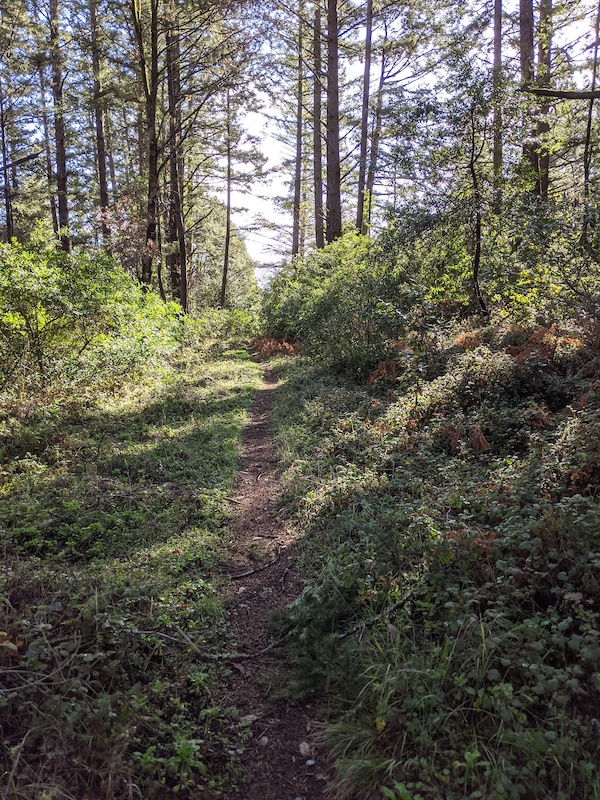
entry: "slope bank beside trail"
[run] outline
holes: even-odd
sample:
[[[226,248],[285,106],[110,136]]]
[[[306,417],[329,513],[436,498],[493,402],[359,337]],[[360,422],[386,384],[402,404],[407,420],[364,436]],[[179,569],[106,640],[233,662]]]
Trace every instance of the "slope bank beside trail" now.
[[[515,331],[500,328],[451,336],[439,335],[424,352],[417,337],[407,339],[397,362],[382,362],[367,382],[302,357],[278,368],[283,380],[275,417],[283,458],[282,485],[287,506],[295,506],[303,543],[301,565],[312,578],[301,599],[279,617],[278,636],[288,635],[284,652],[296,669],[289,681],[295,697],[317,703],[327,698],[326,748],[333,762],[331,788],[337,797],[358,800],[597,800],[600,783],[600,571],[600,387],[597,352],[570,332],[540,329]]]
[[[268,627],[269,615],[297,598],[303,590],[304,582],[297,568],[297,531],[284,517],[278,503],[280,489],[272,437],[272,415],[277,379],[271,369],[263,364],[263,383],[256,395],[242,440],[241,467],[233,496],[233,520],[230,536],[230,583],[226,590],[226,604],[230,628],[237,650],[243,657],[234,665],[227,683],[227,701],[235,705],[247,730],[248,739],[241,755],[239,794],[245,800],[286,800],[301,797],[311,800],[320,800],[325,786],[324,767],[311,741],[315,723],[310,706],[295,707],[277,698],[285,673],[277,656],[278,644]]]

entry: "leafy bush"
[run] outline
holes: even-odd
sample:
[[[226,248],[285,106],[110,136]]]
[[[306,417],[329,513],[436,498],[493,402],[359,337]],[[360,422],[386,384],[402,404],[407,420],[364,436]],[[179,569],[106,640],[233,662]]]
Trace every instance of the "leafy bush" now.
[[[82,367],[86,379],[95,370],[118,370],[175,344],[173,336],[178,325],[179,312],[175,304],[164,304],[152,293],[145,294],[114,261],[104,254],[66,253],[58,249],[50,248],[28,251],[17,243],[0,245],[0,339],[2,346],[0,357],[0,380],[5,387],[9,381],[23,381],[27,384],[45,383],[62,373],[70,374]]]
[[[406,354],[407,362],[423,367],[399,370],[394,384],[357,386],[303,360],[287,368],[286,398],[278,416],[280,451],[286,455],[286,491],[308,536],[305,561],[315,577],[298,602],[278,617],[277,626],[290,632],[289,656],[298,675],[290,688],[295,696],[327,695],[331,718],[323,736],[336,760],[335,787],[341,797],[369,798],[381,795],[396,800],[523,800],[596,800],[599,786],[600,644],[600,542],[598,422],[598,388],[593,353],[555,347],[541,353],[538,339],[548,340],[548,333],[484,329],[471,338],[466,353],[452,340],[436,351]]]
[[[301,341],[307,352],[316,355],[339,369],[349,369],[366,375],[380,361],[396,351],[395,342],[406,332],[409,310],[415,307],[418,296],[407,275],[377,257],[376,250],[370,240],[354,233],[346,235],[322,250],[317,251],[304,261],[297,261],[280,271],[269,286],[264,298],[263,311],[267,332],[277,338]]]

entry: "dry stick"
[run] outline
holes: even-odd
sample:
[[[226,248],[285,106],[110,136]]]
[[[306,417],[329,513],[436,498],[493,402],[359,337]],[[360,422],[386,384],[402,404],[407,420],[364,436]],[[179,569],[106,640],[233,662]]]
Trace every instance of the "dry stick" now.
[[[158,631],[150,630],[141,630],[127,629],[126,632],[135,635],[141,635],[154,636],[168,640],[180,645],[188,645],[196,652],[205,658],[216,661],[235,661],[253,659],[270,651],[283,644],[291,635],[295,629],[290,630],[285,636],[277,640],[257,651],[249,653],[211,653],[201,648],[192,640],[179,628],[176,628],[183,638],[178,638]]]
[[[255,569],[250,570],[240,574],[230,576],[232,580],[241,579],[260,572],[268,568],[276,563],[280,560],[281,554],[281,550],[279,550],[277,556],[274,560],[263,565]]]
[[[284,571],[280,579],[280,583],[282,587],[282,589],[284,588],[284,584],[285,580],[290,568],[289,569],[289,565]]]
[[[339,634],[338,638],[341,640],[346,638],[373,625],[389,614],[405,605],[406,603],[414,593],[415,590],[411,590],[397,603],[393,605],[380,614],[377,615],[361,623],[350,630]]]

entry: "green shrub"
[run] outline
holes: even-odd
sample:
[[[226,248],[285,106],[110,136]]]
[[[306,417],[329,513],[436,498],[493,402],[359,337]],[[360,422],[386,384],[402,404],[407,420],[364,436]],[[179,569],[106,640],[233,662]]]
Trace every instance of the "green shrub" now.
[[[5,386],[8,381],[45,382],[75,361],[85,360],[93,350],[100,362],[115,358],[113,335],[121,333],[121,340],[116,347],[124,361],[140,357],[151,348],[164,346],[164,337],[169,335],[169,326],[163,324],[167,318],[176,319],[176,306],[159,303],[152,294],[144,295],[117,263],[104,254],[66,253],[54,248],[28,251],[17,243],[0,245],[0,340],[2,347],[0,358],[0,380]],[[126,331],[129,342],[124,342],[122,335]]]
[[[300,340],[307,351],[337,368],[367,374],[380,361],[397,352],[397,342],[406,332],[411,310],[416,312],[419,295],[406,275],[392,264],[378,258],[376,248],[368,238],[352,233],[317,251],[304,261],[298,261],[280,271],[274,279],[265,295],[263,310],[267,332],[276,337]]]

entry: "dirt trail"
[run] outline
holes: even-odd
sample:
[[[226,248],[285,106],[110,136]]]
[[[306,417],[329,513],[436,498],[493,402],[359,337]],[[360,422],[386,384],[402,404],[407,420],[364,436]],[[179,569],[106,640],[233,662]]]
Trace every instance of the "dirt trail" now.
[[[295,564],[294,529],[282,519],[277,503],[279,492],[271,428],[271,415],[277,379],[268,367],[263,366],[264,380],[251,409],[251,417],[242,441],[241,469],[234,494],[231,579],[225,600],[238,653],[254,653],[271,645],[272,639],[267,624],[268,614],[295,599],[302,591],[303,583]],[[309,706],[293,707],[272,697],[272,685],[277,659],[272,649],[263,654],[234,665],[228,687],[228,698],[249,720],[252,734],[242,754],[241,800],[318,800],[323,797],[325,782],[322,776],[324,765],[312,746],[308,751],[315,725]]]

